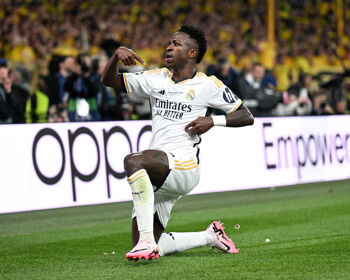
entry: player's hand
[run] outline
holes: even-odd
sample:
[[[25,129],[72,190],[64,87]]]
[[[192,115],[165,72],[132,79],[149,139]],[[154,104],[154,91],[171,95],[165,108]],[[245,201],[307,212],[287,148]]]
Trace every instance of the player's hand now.
[[[136,65],[136,61],[144,65],[145,63],[134,51],[125,47],[119,47],[115,52],[115,54],[118,58],[125,66]]]
[[[195,137],[196,135],[200,135],[208,131],[214,125],[213,121],[211,117],[198,117],[197,119],[193,121],[186,125],[185,130],[191,137]]]

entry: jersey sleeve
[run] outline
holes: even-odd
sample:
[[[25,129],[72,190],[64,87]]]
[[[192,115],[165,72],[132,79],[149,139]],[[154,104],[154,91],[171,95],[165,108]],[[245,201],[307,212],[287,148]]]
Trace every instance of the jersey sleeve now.
[[[228,114],[233,112],[237,110],[241,105],[242,104],[242,100],[235,95],[237,94],[234,93],[221,81],[214,76],[209,76],[211,77],[207,77],[210,79],[208,89],[210,92],[208,95],[208,106],[213,108],[222,110]]]
[[[141,97],[147,98],[151,95],[152,89],[151,83],[150,80],[151,76],[146,73],[148,72],[140,72],[136,73],[124,73],[122,74],[123,80],[127,93],[133,94],[138,96]]]

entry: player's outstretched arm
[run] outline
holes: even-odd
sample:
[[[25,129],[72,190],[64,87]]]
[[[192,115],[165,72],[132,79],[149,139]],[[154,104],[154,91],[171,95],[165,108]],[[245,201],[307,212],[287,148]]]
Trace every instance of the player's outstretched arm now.
[[[114,53],[112,57],[111,57],[106,65],[104,70],[101,76],[101,82],[106,86],[112,87],[118,91],[122,91],[122,78],[119,72],[119,68],[118,61],[120,60],[125,66],[136,65],[136,61],[138,61],[142,64],[145,64],[143,60],[132,50],[125,47],[119,47]]]
[[[226,126],[231,127],[239,127],[251,125],[254,123],[254,118],[250,111],[249,111],[247,107],[242,104],[239,109],[225,116],[226,120]],[[191,122],[185,127],[185,131],[192,137],[196,135],[200,135],[208,131],[214,124],[212,117],[198,117],[197,119]]]

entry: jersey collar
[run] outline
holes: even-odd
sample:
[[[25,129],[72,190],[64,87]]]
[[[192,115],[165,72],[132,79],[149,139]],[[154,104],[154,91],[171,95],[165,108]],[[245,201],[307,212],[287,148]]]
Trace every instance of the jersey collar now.
[[[194,78],[198,73],[196,69],[192,77],[188,79],[186,79],[179,81],[175,81],[172,76],[171,78],[170,78],[172,82],[176,84],[180,84],[190,80]]]

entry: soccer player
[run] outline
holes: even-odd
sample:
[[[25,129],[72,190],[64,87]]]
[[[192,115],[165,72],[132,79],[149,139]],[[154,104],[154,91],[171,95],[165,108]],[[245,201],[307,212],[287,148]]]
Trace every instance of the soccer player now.
[[[223,225],[219,222],[212,222],[205,231],[188,233],[163,233],[169,219],[171,210],[177,200],[191,191],[198,183],[200,174],[199,145],[201,141],[200,135],[204,133],[214,126],[238,127],[252,125],[254,121],[253,116],[236,95],[219,80],[214,75],[209,77],[196,70],[196,65],[201,62],[207,48],[207,41],[202,30],[192,25],[184,24],[170,39],[166,48],[165,57],[166,68],[136,73],[128,73],[120,74],[118,68],[119,60],[125,65],[135,65],[137,61],[144,65],[143,61],[133,50],[123,47],[118,48],[108,62],[100,80],[107,86],[115,88],[118,92],[125,91],[143,98],[149,98],[152,110],[152,137],[150,149],[137,153],[128,154],[124,160],[124,165],[132,193],[134,207],[132,217],[132,235],[134,248],[125,255],[129,260],[147,259],[155,259],[161,256],[201,246],[207,245],[229,253],[239,253],[234,244],[225,233]],[[228,115],[204,117],[209,106],[225,111]]]

